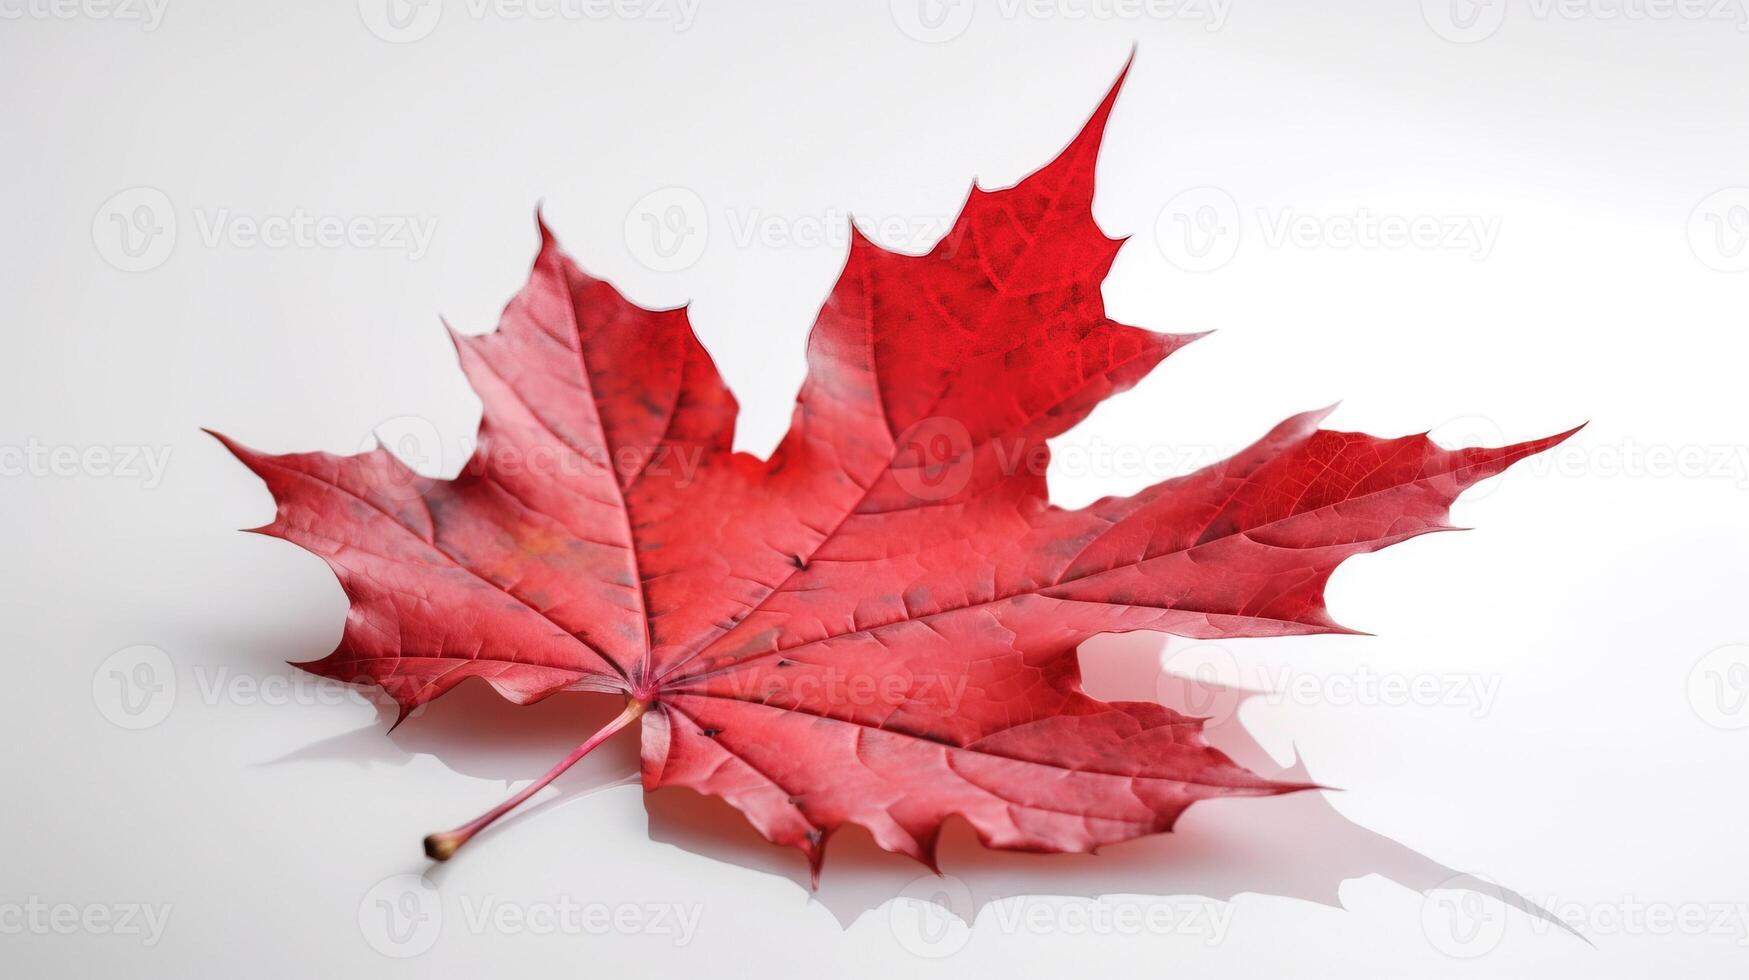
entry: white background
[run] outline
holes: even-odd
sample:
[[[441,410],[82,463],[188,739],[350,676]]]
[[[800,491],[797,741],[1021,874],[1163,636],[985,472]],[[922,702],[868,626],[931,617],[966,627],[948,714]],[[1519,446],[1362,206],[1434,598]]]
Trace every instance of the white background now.
[[[1749,423],[1741,381],[1749,345],[1749,33],[1739,4],[1347,2],[751,3],[402,7],[400,21],[374,0],[287,4],[0,0],[0,331],[1,732],[0,961],[10,976],[463,976],[488,967],[534,976],[1094,975],[1741,976],[1749,958],[1749,844],[1743,834],[1749,689]],[[1066,505],[1136,489],[1249,439],[1286,414],[1346,398],[1331,424],[1391,435],[1433,428],[1450,443],[1528,438],[1591,420],[1568,447],[1480,489],[1455,512],[1478,531],[1419,540],[1343,567],[1330,587],[1337,618],[1378,635],[1187,645],[1141,635],[1091,645],[1083,658],[1096,695],[1173,698],[1185,673],[1259,691],[1214,729],[1221,745],[1267,772],[1294,764],[1342,792],[1201,805],[1174,835],[1086,857],[991,855],[951,828],[941,880],[845,831],[812,893],[799,855],[764,844],[728,808],[630,785],[636,750],[622,737],[439,870],[419,857],[418,838],[483,810],[595,729],[616,706],[578,695],[519,710],[466,687],[389,734],[375,706],[283,666],[332,649],[346,603],[322,562],[281,541],[234,532],[270,519],[269,494],[197,427],[212,426],[267,451],[356,451],[376,429],[431,474],[460,467],[479,414],[437,319],[482,332],[526,274],[538,201],[569,252],[648,306],[684,303],[743,406],[740,447],[764,454],[787,423],[809,321],[841,263],[847,213],[890,246],[920,250],[946,226],[973,177],[1005,185],[1049,159],[1090,111],[1134,44],[1136,66],[1109,125],[1095,214],[1109,233],[1132,235],[1105,287],[1115,317],[1161,330],[1219,329],[1059,442],[1053,492]],[[1500,883],[1584,933],[1585,941],[1482,892],[1437,887],[1459,871]],[[352,241],[254,241],[299,214],[351,222]],[[1351,238],[1351,230],[1416,224],[1440,232],[1420,244]]]

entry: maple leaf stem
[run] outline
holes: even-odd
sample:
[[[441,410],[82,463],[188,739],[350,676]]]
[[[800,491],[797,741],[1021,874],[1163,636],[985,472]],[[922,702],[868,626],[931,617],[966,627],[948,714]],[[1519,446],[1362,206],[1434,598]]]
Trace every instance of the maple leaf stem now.
[[[628,694],[624,711],[577,747],[544,774],[502,803],[473,820],[451,831],[429,835],[423,841],[426,855],[436,861],[445,861],[476,834],[525,801],[566,771],[601,743],[642,715],[649,708],[649,702],[633,698]]]

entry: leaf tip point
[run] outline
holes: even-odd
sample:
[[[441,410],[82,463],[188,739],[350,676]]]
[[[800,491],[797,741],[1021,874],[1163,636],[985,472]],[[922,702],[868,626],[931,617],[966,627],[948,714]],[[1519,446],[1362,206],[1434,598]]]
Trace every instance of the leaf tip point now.
[[[252,454],[249,449],[230,437],[215,429],[199,425],[198,429],[216,441],[240,459],[244,459],[248,455]]]
[[[391,734],[401,726],[412,714],[414,707],[397,701],[397,716],[385,734]],[[464,839],[458,840],[454,846],[458,848]]]
[[[1570,428],[1569,429],[1550,437],[1550,446],[1557,445],[1565,441],[1586,428],[1591,424],[1590,420],[1585,420]]]

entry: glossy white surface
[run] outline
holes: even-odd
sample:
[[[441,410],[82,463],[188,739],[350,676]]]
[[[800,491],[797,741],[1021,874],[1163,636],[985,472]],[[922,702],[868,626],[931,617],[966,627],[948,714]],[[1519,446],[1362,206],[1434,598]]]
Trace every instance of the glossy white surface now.
[[[1740,976],[1749,958],[1749,846],[1742,832],[1749,756],[1749,420],[1741,382],[1749,348],[1749,43],[1737,6],[1502,4],[1008,2],[496,5],[248,4],[171,0],[120,7],[0,0],[0,201],[0,464],[0,761],[0,958],[10,976],[475,976],[894,976],[1039,975]],[[1105,288],[1114,316],[1165,330],[1220,329],[1058,442],[1054,490],[1067,505],[1137,488],[1248,439],[1288,413],[1346,398],[1331,424],[1389,435],[1435,427],[1448,441],[1522,439],[1592,420],[1566,450],[1484,487],[1455,514],[1478,531],[1419,540],[1344,567],[1330,589],[1337,617],[1378,635],[1167,647],[1168,671],[1265,691],[1215,699],[1221,744],[1264,768],[1293,763],[1343,792],[1193,808],[1178,835],[1088,857],[985,855],[956,827],[938,880],[846,833],[814,894],[799,857],[764,844],[729,810],[629,785],[635,747],[622,737],[425,881],[419,836],[475,814],[542,770],[616,710],[587,696],[518,709],[461,689],[389,735],[374,706],[282,666],[330,650],[346,606],[322,562],[286,543],[233,531],[269,519],[266,490],[197,428],[210,425],[264,449],[354,451],[378,428],[428,473],[459,467],[479,413],[437,320],[487,330],[532,258],[537,200],[570,252],[648,306],[684,303],[743,404],[741,446],[765,453],[786,425],[810,318],[840,265],[848,213],[886,245],[921,249],[943,230],[973,177],[1006,184],[1050,158],[1092,107],[1134,42],[1138,61],[1108,131],[1096,216],[1128,242]],[[1090,688],[1109,697],[1169,696],[1155,639],[1129,636],[1087,651]],[[1535,900],[1596,944],[1473,892],[1425,889],[1468,871]],[[1422,244],[1342,243],[1396,227],[1430,229]]]

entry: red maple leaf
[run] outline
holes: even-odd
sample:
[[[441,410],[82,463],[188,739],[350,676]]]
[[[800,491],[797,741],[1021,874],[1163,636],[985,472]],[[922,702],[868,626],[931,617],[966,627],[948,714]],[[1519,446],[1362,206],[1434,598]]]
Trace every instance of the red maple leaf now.
[[[454,336],[463,369],[484,404],[476,454],[455,480],[422,479],[383,448],[352,456],[260,453],[224,442],[274,493],[278,517],[261,531],[293,541],[328,561],[351,602],[339,648],[304,669],[381,686],[407,711],[474,677],[520,704],[572,689],[622,695],[626,711],[540,779],[482,818],[425,843],[440,860],[620,728],[641,719],[644,787],[683,786],[728,800],[769,840],[802,848],[817,874],[827,837],[846,822],[863,826],[880,846],[931,864],[942,821],[959,814],[988,847],[1073,852],[1166,830],[1193,801],[1300,790],[1248,772],[1202,741],[1201,722],[1152,703],[1100,702],[1081,691],[1077,645],[1095,634],[1147,629],[1202,639],[1344,632],[1326,613],[1322,588],[1341,560],[1441,529],[1459,492],[1566,436],[1489,449],[1444,450],[1422,435],[1389,440],[1317,428],[1323,412],[1292,417],[1232,459],[1133,495],[1067,511],[1047,501],[1045,445],[1194,338],[1149,332],[1106,318],[1100,284],[1120,247],[1091,218],[1096,152],[1121,79],[1058,159],[1008,190],[973,190],[951,233],[926,256],[896,255],[854,234],[845,268],[815,322],[791,430],[768,462],[731,450],[737,406],[680,310],[643,310],[565,258],[545,228],[529,282],[488,336]]]

